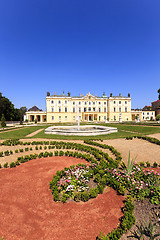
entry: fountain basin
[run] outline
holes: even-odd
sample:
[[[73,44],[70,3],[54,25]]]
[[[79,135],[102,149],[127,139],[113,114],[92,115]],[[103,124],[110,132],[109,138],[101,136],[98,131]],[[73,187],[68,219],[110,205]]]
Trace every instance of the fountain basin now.
[[[118,131],[117,128],[103,126],[97,125],[81,125],[79,130],[78,131],[78,126],[56,126],[48,127],[45,131],[46,134],[51,134],[66,135],[71,136],[69,135],[80,136],[89,136],[104,135],[116,132]]]

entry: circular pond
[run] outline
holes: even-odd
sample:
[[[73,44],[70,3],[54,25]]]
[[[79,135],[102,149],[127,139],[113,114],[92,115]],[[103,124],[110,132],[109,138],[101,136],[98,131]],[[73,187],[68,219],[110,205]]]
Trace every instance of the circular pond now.
[[[48,127],[45,131],[46,134],[52,134],[67,135],[84,136],[90,136],[103,135],[113,133],[118,131],[117,128],[103,126],[97,125],[81,125],[80,127],[76,126],[54,126]]]

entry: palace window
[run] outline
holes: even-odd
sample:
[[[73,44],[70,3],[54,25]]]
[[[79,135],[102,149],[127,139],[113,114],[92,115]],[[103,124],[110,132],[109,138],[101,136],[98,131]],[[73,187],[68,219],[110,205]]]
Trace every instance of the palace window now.
[[[58,104],[61,104],[61,101],[59,99]]]
[[[127,112],[127,107],[125,107],[125,112]]]
[[[85,102],[85,105],[87,105],[87,102]]]
[[[114,116],[114,121],[116,121],[116,116]]]
[[[101,104],[101,102],[98,103]]]
[[[99,115],[99,120],[100,122],[101,118]]]
[[[65,112],[67,112],[67,107],[65,107]]]
[[[81,105],[81,102],[79,102],[79,105]]]
[[[125,101],[125,104],[127,104],[127,101]]]
[[[73,102],[73,105],[75,105],[75,102]]]
[[[121,104],[121,101],[119,101],[119,104]]]
[[[75,112],[75,108],[73,108],[73,112]]]
[[[95,102],[93,102],[93,105],[95,105]]]
[[[89,105],[91,105],[91,102],[89,102]]]
[[[106,108],[104,108],[104,112],[106,112]]]
[[[86,112],[86,108],[84,108],[84,112]]]
[[[101,108],[99,108],[99,112],[101,112]]]
[[[59,121],[61,121],[61,116],[59,116]]]
[[[75,120],[75,116],[73,116],[73,120]]]
[[[61,108],[59,108],[59,112],[61,112]]]
[[[116,104],[116,101],[112,102],[115,104]]]
[[[54,116],[52,116],[52,120],[54,120]]]
[[[121,108],[119,108],[119,112],[121,112]]]
[[[79,108],[79,113],[81,113],[81,108]]]
[[[65,101],[65,104],[67,104],[67,101]]]
[[[93,112],[95,112],[95,108],[93,108]]]
[[[106,105],[106,102],[104,102],[104,105]]]
[[[52,104],[55,102],[52,100],[51,103]]]
[[[114,112],[116,112],[116,108],[114,106]]]
[[[54,112],[54,108],[52,108],[52,112]]]
[[[65,116],[65,120],[67,121],[67,116]]]
[[[91,107],[90,108],[89,106],[88,111],[91,112]]]

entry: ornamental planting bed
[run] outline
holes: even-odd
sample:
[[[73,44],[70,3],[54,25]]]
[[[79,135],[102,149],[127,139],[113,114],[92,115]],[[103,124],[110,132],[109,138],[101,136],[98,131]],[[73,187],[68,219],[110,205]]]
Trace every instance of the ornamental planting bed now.
[[[5,197],[10,198],[7,194],[11,194],[11,205],[14,198],[14,190],[18,196],[20,196],[25,199],[22,204],[26,204],[28,199],[27,213],[29,210],[31,218],[26,217],[27,223],[34,222],[33,226],[37,225],[41,233],[33,231],[33,229],[28,231],[27,235],[22,234],[23,239],[29,237],[29,239],[35,238],[42,239],[94,239],[99,235],[97,239],[112,240],[119,239],[121,235],[131,228],[135,221],[133,214],[134,205],[133,204],[133,197],[135,206],[140,201],[146,202],[148,198],[148,203],[158,207],[160,203],[160,189],[159,174],[156,172],[158,164],[154,162],[154,169],[148,169],[144,166],[150,167],[150,162],[135,164],[128,156],[128,165],[121,161],[121,155],[114,147],[104,144],[87,140],[83,144],[51,141],[53,142],[41,142],[23,143],[17,140],[13,140],[2,143],[8,146],[13,145],[36,145],[36,149],[40,145],[45,145],[44,150],[51,150],[35,154],[26,155],[17,158],[17,161],[10,164],[10,169],[2,169],[1,172],[5,180],[0,183],[3,187],[2,202]],[[16,179],[20,185],[13,186],[9,184],[7,190],[6,185],[8,179]],[[48,197],[51,197],[52,192],[54,203],[47,204],[44,200],[48,201]],[[120,200],[123,207],[121,210],[120,205],[115,202],[113,204],[113,199]],[[115,218],[119,210],[120,217],[120,225]],[[106,150],[108,150],[114,154],[114,159],[109,156]],[[123,204],[124,196],[119,197],[113,188],[121,195],[127,195]],[[143,235],[149,234],[147,229],[143,229]],[[21,176],[10,176],[14,171]],[[50,192],[50,196],[44,195],[46,189]],[[47,224],[44,218],[44,212],[47,216]],[[37,213],[41,221],[38,225]],[[46,179],[50,180],[50,191],[49,188],[49,180],[47,185]],[[28,229],[31,229],[31,224],[27,224]],[[111,229],[107,230],[112,221]],[[17,207],[15,219],[19,210]],[[155,217],[160,217],[159,211]],[[71,160],[77,158],[73,164]],[[104,225],[102,219],[107,221]],[[72,235],[65,235],[65,232],[69,233]],[[63,159],[67,159],[65,165]],[[112,211],[108,206],[112,205]],[[135,212],[137,219],[139,219],[137,213]],[[6,228],[9,222],[7,218]],[[26,190],[28,193],[27,197],[25,194]],[[61,229],[56,233],[58,227]],[[38,199],[41,204],[38,206]],[[16,203],[20,201],[16,198]],[[2,207],[2,217],[3,215],[3,205]],[[67,219],[67,224],[63,222]],[[7,168],[6,163],[3,167]],[[109,215],[110,211],[114,214]],[[25,168],[21,166],[30,166]],[[79,212],[80,217],[76,215]],[[146,239],[154,239],[152,238],[143,238]],[[155,225],[159,225],[158,221]],[[21,201],[18,205],[20,207]],[[36,218],[34,220],[34,213]]]
[[[101,230],[106,234],[118,226],[119,218],[123,215],[121,209],[124,205],[123,203],[124,197],[117,194],[113,189],[109,189],[102,194],[98,195],[97,198],[92,199],[87,202],[81,202],[60,203],[54,202],[49,186],[49,182],[57,170],[61,170],[74,164],[83,163],[87,162],[84,160],[66,156],[58,157],[52,157],[37,159],[27,162],[15,168],[0,170],[0,184],[1,188],[0,201],[0,237],[4,236],[6,240],[11,240],[16,239],[20,240],[45,239],[49,240],[54,239],[64,239],[68,240],[73,239],[85,240],[95,239]]]

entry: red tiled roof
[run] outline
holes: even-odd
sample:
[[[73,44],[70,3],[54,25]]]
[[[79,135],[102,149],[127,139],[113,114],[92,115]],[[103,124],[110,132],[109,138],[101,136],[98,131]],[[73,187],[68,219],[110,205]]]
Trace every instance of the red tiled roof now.
[[[151,103],[160,102],[160,100],[158,100]]]

